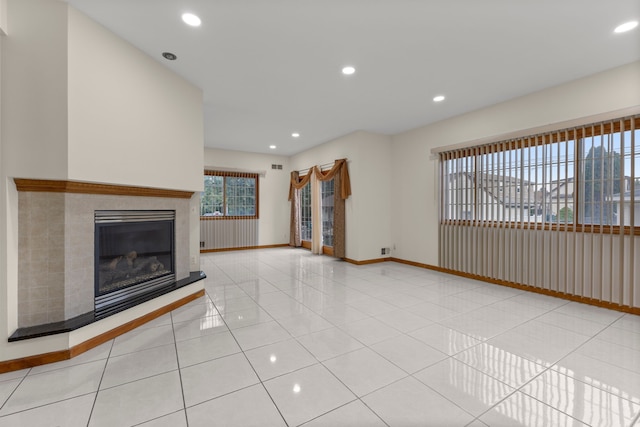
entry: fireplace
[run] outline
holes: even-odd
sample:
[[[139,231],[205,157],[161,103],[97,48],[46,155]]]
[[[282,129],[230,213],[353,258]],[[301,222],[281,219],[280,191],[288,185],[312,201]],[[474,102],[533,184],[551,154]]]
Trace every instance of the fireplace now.
[[[175,269],[174,234],[175,211],[171,210],[135,211],[95,211],[95,318],[102,318],[131,307],[156,296],[175,283],[176,279]]]

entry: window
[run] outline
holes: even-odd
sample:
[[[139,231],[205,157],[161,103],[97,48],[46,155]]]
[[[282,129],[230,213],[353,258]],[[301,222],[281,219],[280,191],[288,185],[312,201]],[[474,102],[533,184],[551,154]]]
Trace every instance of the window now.
[[[201,217],[205,217],[208,219],[217,219],[232,218],[236,219],[251,218],[258,218],[258,187],[259,179],[257,174],[210,171],[205,171],[204,180],[204,190],[201,197]]]
[[[520,223],[532,227],[583,227],[587,230],[599,230],[606,227],[610,232],[617,232],[620,226],[640,226],[640,116],[627,118],[496,143],[484,146],[463,149],[441,154],[441,217],[443,222],[470,221],[477,223],[505,224]]]
[[[333,246],[333,229],[334,207],[334,179],[321,182],[321,206],[322,210],[321,214],[323,245],[331,247]]]
[[[306,241],[312,241],[312,218],[311,195],[311,184],[309,181],[300,191],[300,202],[301,216],[300,214],[301,222],[301,240]]]

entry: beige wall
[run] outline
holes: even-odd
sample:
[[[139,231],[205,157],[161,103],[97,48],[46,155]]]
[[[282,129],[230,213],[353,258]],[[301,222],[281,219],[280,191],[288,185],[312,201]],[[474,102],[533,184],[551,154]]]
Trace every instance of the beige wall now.
[[[394,213],[393,241],[397,244],[396,258],[434,265],[438,264],[437,160],[431,153],[432,148],[459,144],[471,141],[497,139],[504,135],[517,133],[568,121],[630,108],[640,105],[640,61],[499,104],[393,136],[391,179],[394,190],[391,196]]]
[[[66,2],[55,0],[0,0],[0,25],[8,30],[1,43],[0,101],[2,107],[0,142],[0,361],[67,348],[70,336],[64,334],[8,344],[6,339],[17,328],[18,274],[18,195],[12,178],[62,179],[174,189],[199,192],[202,187],[203,147],[202,98],[200,91],[152,59],[71,8]],[[192,270],[199,269],[197,205],[200,197],[196,194],[191,202],[189,233],[189,265]],[[110,329],[118,325],[118,317],[107,321]]]
[[[9,0],[7,9],[11,30],[4,47],[5,66],[2,74],[4,119],[2,129],[6,153],[12,160],[6,171],[7,176],[30,178],[61,179],[197,191],[203,187],[201,178],[203,137],[202,95],[201,91],[156,61],[63,2],[55,0]]]
[[[170,70],[74,9],[69,7],[68,22],[69,106],[68,179],[75,180],[197,191],[202,191],[203,107],[202,92]]]
[[[0,0],[0,33],[2,33],[6,34],[7,32],[7,0]]]
[[[389,178],[391,174],[391,140],[389,136],[359,131],[326,143],[291,157],[291,170],[305,169],[315,165],[332,164],[336,159],[347,158],[353,194],[346,202],[346,257],[355,260],[366,260],[382,258],[380,249],[384,247],[392,247],[391,234],[391,216],[395,209],[390,203],[391,185]]]
[[[11,159],[5,171],[6,175],[15,177],[67,179],[68,134],[67,95],[67,5],[62,2],[46,0],[33,0],[29,1],[9,0],[7,7],[8,25],[11,29],[3,47],[2,100],[3,119],[2,130],[5,155]]]
[[[7,193],[7,184],[5,176],[5,162],[4,147],[1,128],[0,131],[0,310],[4,310],[7,305],[7,279],[8,275],[7,266],[7,207],[6,203]],[[0,0],[0,104],[2,99],[2,77],[3,61],[2,61],[7,28],[6,13],[6,0]],[[8,313],[4,315],[0,315],[0,337],[4,337],[4,332],[8,329],[7,325]],[[0,106],[0,125],[2,122],[2,109]],[[0,360],[3,360],[3,353],[0,349]],[[18,314],[14,310],[14,316]]]
[[[259,203],[259,226],[258,245],[264,245],[285,244],[289,242],[289,218],[290,214],[288,205],[289,159],[283,156],[251,153],[207,148],[204,152],[204,164],[208,169],[237,170],[245,172],[264,173],[260,178],[259,183],[260,198]],[[271,164],[283,164],[283,170],[271,170]],[[200,179],[202,182],[202,170],[200,170]]]

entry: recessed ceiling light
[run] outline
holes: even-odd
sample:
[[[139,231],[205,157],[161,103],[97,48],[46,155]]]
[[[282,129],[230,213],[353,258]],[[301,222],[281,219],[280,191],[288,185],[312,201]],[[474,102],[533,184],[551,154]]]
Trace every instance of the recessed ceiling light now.
[[[622,24],[615,28],[614,31],[616,33],[621,33],[629,31],[637,27],[638,25],[638,21],[631,21]]]
[[[444,100],[445,98],[445,96],[441,95],[437,95],[439,96],[435,96],[433,99],[434,102],[440,102]]]
[[[196,27],[201,25],[201,20],[197,15],[190,13],[184,13],[182,16],[182,20],[188,25]]]
[[[272,150],[278,148],[274,145],[270,145],[269,148],[272,149]]]
[[[300,137],[300,134],[296,132],[295,132],[290,135],[294,138],[296,138]]]
[[[355,73],[355,68],[352,66],[345,66],[344,68],[343,66],[342,73],[345,75],[351,75]]]
[[[174,54],[170,52],[163,52],[162,55],[165,59],[169,60],[173,60],[172,61],[177,59],[177,56]]]

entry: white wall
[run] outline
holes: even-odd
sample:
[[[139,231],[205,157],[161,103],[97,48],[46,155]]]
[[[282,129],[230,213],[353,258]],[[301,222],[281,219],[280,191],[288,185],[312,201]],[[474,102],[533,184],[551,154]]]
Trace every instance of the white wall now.
[[[640,105],[640,61],[624,66],[463,115],[394,136],[392,147],[392,171],[391,179],[394,189],[391,200],[394,207],[394,221],[393,240],[398,245],[394,257],[434,265],[438,265],[437,162],[430,153],[431,148],[453,145],[523,131],[581,118],[634,107]]]
[[[7,32],[0,45],[1,120],[0,145],[0,360],[68,348],[68,340],[62,335],[9,344],[6,337],[14,331],[17,315],[18,199],[13,178],[75,180],[173,189],[198,192],[202,189],[203,149],[202,97],[200,91],[156,62],[59,0],[0,0],[0,30]],[[191,269],[199,269],[197,204],[200,196],[196,194],[192,200],[190,240]]]
[[[11,29],[3,47],[2,100],[3,119],[2,132],[6,156],[11,159],[5,172],[8,176],[32,178],[67,179],[67,105],[67,3],[47,0],[32,0],[28,1],[10,0],[7,5],[7,22]]]
[[[202,191],[203,107],[202,92],[170,70],[73,8],[69,8],[69,50],[68,54],[69,72],[69,102],[68,179],[74,180],[198,191]]]
[[[245,152],[205,148],[204,153],[204,164],[207,169],[236,170],[246,172],[265,172],[265,175],[260,177],[259,184],[260,197],[259,202],[259,228],[258,245],[288,244],[289,240],[289,218],[290,214],[288,200],[288,192],[290,176],[289,158],[283,156],[249,153]],[[271,164],[283,164],[283,170],[271,170]],[[199,172],[199,180],[203,182],[203,168]]]
[[[7,34],[7,0],[0,0],[0,33]]]
[[[63,2],[55,0],[8,0],[7,9],[11,30],[4,47],[3,98],[4,120],[2,130],[6,146],[6,155],[12,159],[5,173],[13,177],[72,180],[196,191],[202,190],[203,104],[201,91],[156,61]]]
[[[6,200],[7,198],[7,180],[5,177],[5,162],[4,147],[1,129],[0,132],[0,308],[7,307],[7,280],[8,276],[7,267],[7,220],[8,216]],[[6,7],[6,0],[0,0],[0,82],[2,81],[3,60],[2,62],[5,40],[5,36],[7,32]],[[8,329],[8,315],[0,315],[0,337],[3,336],[1,332]],[[2,101],[2,85],[0,84],[0,105]],[[0,108],[0,125],[2,122],[2,108]],[[0,357],[2,357],[2,352],[0,352]]]
[[[391,140],[389,136],[359,131],[326,143],[291,157],[291,170],[301,170],[315,165],[332,164],[336,159],[347,158],[353,194],[346,201],[346,257],[358,261],[382,258],[380,249],[384,247],[392,247],[391,217],[396,208],[390,204],[391,190],[390,178],[391,174]]]

